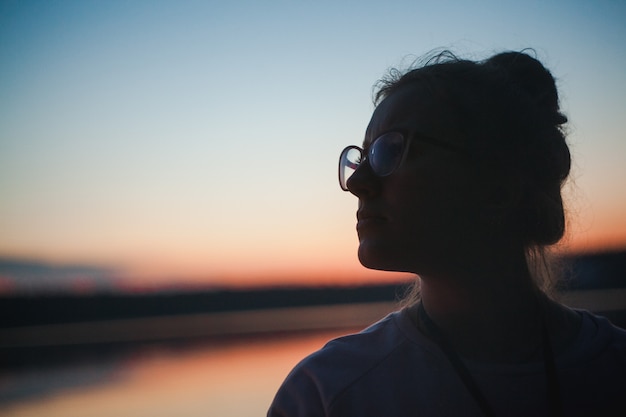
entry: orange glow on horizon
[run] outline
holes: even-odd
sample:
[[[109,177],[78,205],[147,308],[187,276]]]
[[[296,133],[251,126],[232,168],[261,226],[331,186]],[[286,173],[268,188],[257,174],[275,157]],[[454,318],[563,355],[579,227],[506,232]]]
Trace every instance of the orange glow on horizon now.
[[[571,217],[566,237],[563,240],[561,245],[566,252],[581,253],[608,251],[618,250],[626,248],[626,213],[622,209],[623,205],[617,205],[603,209],[602,216],[595,215],[592,211],[581,213],[579,217]]]
[[[196,287],[251,288],[263,287],[340,286],[390,284],[412,280],[414,274],[382,271],[366,269],[357,262],[353,261],[332,264],[328,262],[321,264],[314,263],[284,266],[280,268],[257,268],[240,265],[233,267],[211,268],[211,272],[207,272],[208,268],[199,264],[194,268],[178,268],[170,273],[164,274],[152,268],[139,268],[122,274],[118,279],[118,286],[124,289],[140,291],[151,287],[168,286]]]
[[[118,284],[122,289],[139,291],[162,286],[200,288],[205,287],[248,288],[280,286],[339,286],[387,284],[409,281],[413,278],[413,274],[371,270],[361,266],[356,257],[356,244],[349,247],[337,248],[331,257],[318,256],[309,260],[303,255],[294,258],[290,261],[283,261],[268,257],[258,261],[251,256],[244,262],[207,263],[202,257],[190,257],[178,260],[170,259],[161,263],[149,262],[137,262],[121,274]],[[571,253],[588,253],[626,249],[626,227],[624,233],[617,229],[603,235],[592,233],[581,234],[577,239],[565,239],[557,248],[558,252]]]
[[[250,244],[236,251],[233,247],[206,247],[200,242],[191,242],[186,246],[180,244],[146,247],[137,242],[130,246],[112,251],[102,247],[97,248],[85,247],[82,253],[70,250],[28,256],[18,253],[4,253],[9,258],[48,262],[52,265],[97,265],[111,268],[111,288],[127,292],[146,292],[164,289],[255,288],[272,287],[340,286],[388,284],[411,281],[413,274],[387,272],[365,269],[358,261],[356,253],[358,244],[352,230],[342,229],[331,238],[309,231],[307,242],[289,245],[282,239],[254,249]],[[556,248],[559,252],[572,253],[595,252],[626,249],[626,221],[620,213],[593,221],[577,222],[570,230],[571,237],[566,237]],[[73,291],[92,292],[97,290],[87,278],[69,282],[66,289]],[[10,293],[17,289],[10,277],[0,277],[0,293]],[[583,230],[582,223],[593,224],[587,230]]]

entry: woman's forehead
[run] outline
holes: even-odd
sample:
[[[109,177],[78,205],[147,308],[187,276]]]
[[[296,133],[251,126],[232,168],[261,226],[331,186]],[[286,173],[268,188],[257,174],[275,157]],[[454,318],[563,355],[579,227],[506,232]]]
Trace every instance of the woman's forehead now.
[[[439,131],[444,122],[442,107],[427,89],[417,83],[416,85],[407,86],[393,93],[382,101],[376,108],[368,125],[363,143],[365,147],[384,132],[392,130],[401,130],[410,132],[417,131],[429,135],[441,136]]]

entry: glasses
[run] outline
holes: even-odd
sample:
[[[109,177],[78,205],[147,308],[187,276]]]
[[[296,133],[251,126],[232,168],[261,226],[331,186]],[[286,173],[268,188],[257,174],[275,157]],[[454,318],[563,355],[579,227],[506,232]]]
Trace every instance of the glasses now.
[[[400,132],[388,132],[378,137],[372,142],[367,151],[357,146],[353,145],[347,147],[341,152],[339,160],[339,180],[340,186],[344,191],[348,191],[347,182],[359,166],[367,160],[374,174],[379,177],[385,177],[391,175],[401,164],[406,156],[407,140],[404,134]],[[453,144],[429,137],[420,136],[416,136],[419,140],[439,146],[457,152],[468,153],[463,149],[453,145]]]

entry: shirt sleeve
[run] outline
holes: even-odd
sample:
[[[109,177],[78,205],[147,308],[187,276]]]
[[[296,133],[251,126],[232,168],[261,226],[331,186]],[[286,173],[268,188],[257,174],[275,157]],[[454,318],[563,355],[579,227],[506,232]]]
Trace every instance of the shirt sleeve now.
[[[267,417],[327,417],[321,393],[315,377],[311,372],[301,366],[294,369],[288,376],[279,389],[267,413]]]

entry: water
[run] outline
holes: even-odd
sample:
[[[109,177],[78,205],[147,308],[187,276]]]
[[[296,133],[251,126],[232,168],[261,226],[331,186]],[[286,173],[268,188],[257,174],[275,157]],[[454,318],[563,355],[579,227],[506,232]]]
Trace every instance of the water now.
[[[323,331],[251,338],[238,337],[180,346],[155,343],[136,347],[114,355],[87,356],[56,364],[0,372],[0,416],[23,417],[104,417],[124,415],[139,417],[179,416],[183,417],[204,416],[264,416],[278,387],[291,368],[306,355],[320,348],[329,339],[351,332],[351,330]]]

